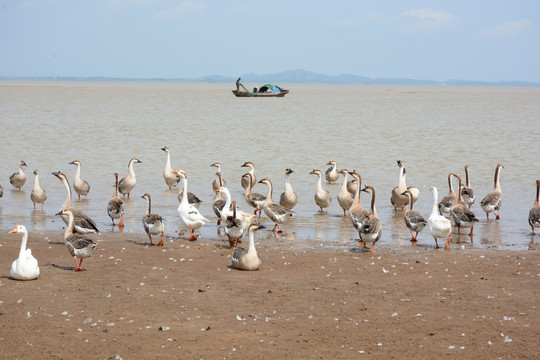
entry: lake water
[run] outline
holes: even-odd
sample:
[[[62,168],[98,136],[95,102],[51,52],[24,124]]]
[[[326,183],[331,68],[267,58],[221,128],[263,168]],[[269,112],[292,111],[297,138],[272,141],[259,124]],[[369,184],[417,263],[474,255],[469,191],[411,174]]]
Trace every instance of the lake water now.
[[[243,210],[251,211],[243,199],[240,177],[247,170],[240,165],[249,160],[255,164],[257,178],[269,177],[275,185],[274,200],[278,200],[284,186],[284,170],[292,167],[291,183],[299,198],[294,217],[283,226],[284,232],[279,238],[269,231],[259,232],[261,241],[273,241],[300,249],[320,246],[357,247],[357,235],[348,218],[344,218],[336,198],[342,178],[334,185],[322,184],[333,194],[333,201],[327,212],[320,214],[313,198],[317,177],[308,173],[313,169],[326,170],[328,161],[336,160],[339,168],[360,171],[364,184],[374,185],[376,192],[376,206],[383,225],[383,235],[377,246],[410,246],[410,235],[400,214],[395,215],[389,200],[392,188],[397,185],[399,171],[395,160],[403,160],[407,171],[407,185],[416,186],[422,192],[414,207],[427,218],[431,212],[432,196],[429,186],[438,186],[440,199],[448,192],[447,175],[450,171],[462,174],[464,165],[470,165],[471,183],[478,197],[472,209],[481,221],[475,226],[474,245],[466,235],[454,236],[453,242],[478,248],[526,249],[532,239],[527,217],[536,195],[536,179],[540,179],[540,88],[471,87],[303,85],[280,84],[291,91],[285,98],[236,98],[231,94],[234,84],[47,82],[0,82],[0,122],[3,134],[0,179],[4,194],[0,201],[0,230],[8,232],[16,224],[25,225],[32,233],[62,229],[64,223],[55,215],[65,200],[64,185],[50,172],[62,170],[73,183],[76,167],[69,162],[79,158],[82,164],[82,177],[92,186],[88,200],[72,202],[95,220],[102,232],[115,231],[106,212],[107,203],[113,195],[114,171],[127,176],[129,158],[136,157],[143,162],[135,165],[137,184],[126,204],[125,233],[143,233],[141,218],[146,208],[142,194],[148,191],[152,195],[153,211],[167,219],[166,234],[175,237],[181,227],[177,209],[177,190],[169,191],[162,176],[166,160],[162,147],[170,147],[172,167],[185,170],[189,178],[188,188],[204,201],[199,211],[212,221],[201,229],[200,239],[216,240],[216,219],[212,209],[214,168],[209,165],[219,160],[230,191]],[[479,204],[482,197],[493,189],[493,175],[497,163],[502,163],[501,186],[505,199],[500,212],[501,220],[488,222]],[[40,183],[48,195],[44,211],[34,210],[30,197],[34,179],[33,169],[39,169]],[[9,184],[9,175],[16,171],[20,160],[26,160],[27,181],[20,193]],[[427,227],[419,236],[418,246],[434,246]],[[258,183],[253,190],[266,194],[267,186]],[[364,207],[369,207],[369,195],[364,193],[361,200]],[[273,224],[263,215],[262,222],[271,229]]]

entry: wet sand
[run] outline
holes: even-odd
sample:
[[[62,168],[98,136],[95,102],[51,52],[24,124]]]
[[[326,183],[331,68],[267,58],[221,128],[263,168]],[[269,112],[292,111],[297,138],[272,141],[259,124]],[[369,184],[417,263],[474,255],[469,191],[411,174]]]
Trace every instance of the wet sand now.
[[[118,355],[124,359],[198,359],[369,358],[393,359],[474,358],[530,358],[539,356],[538,337],[540,330],[538,303],[540,297],[539,276],[540,255],[537,250],[515,251],[464,249],[455,244],[450,250],[434,249],[431,242],[409,247],[379,246],[375,255],[362,251],[352,241],[349,249],[321,248],[302,251],[276,249],[275,243],[266,239],[256,242],[263,264],[258,272],[246,272],[230,269],[232,251],[218,238],[189,242],[182,238],[167,238],[163,248],[149,246],[145,234],[111,233],[95,236],[99,243],[92,257],[83,262],[84,272],[72,272],[74,263],[63,243],[62,232],[30,233],[29,246],[40,264],[41,274],[38,280],[24,282],[9,279],[10,263],[18,256],[20,235],[0,234],[0,359],[58,359],[75,358],[106,359]]]

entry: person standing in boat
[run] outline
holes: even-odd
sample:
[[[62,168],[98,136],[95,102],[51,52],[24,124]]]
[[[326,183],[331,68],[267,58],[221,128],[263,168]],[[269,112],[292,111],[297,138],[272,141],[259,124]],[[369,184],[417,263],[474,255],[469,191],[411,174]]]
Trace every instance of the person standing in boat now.
[[[239,90],[239,89],[241,85],[240,80],[242,79],[239,77],[236,82],[236,87],[238,92]]]

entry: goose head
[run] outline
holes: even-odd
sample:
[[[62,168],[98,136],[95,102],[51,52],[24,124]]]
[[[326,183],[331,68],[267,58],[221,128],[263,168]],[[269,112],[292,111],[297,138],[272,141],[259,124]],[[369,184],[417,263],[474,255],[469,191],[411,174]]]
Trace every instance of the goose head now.
[[[75,160],[73,161],[68,164],[76,165],[76,166],[80,165],[80,161],[79,160]]]
[[[20,225],[16,225],[9,233],[11,234],[16,233],[23,233],[27,232],[26,228],[24,226]]]
[[[161,148],[161,150],[167,153],[170,153],[170,149],[166,146],[165,146]]]

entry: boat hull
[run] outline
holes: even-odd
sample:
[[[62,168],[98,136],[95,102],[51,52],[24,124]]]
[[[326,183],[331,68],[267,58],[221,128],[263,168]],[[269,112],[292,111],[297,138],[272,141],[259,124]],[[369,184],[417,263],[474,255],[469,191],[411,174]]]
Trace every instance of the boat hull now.
[[[232,90],[232,93],[237,97],[283,97],[290,91],[288,90],[282,90],[281,92],[277,93],[267,93],[249,92],[236,90]]]

